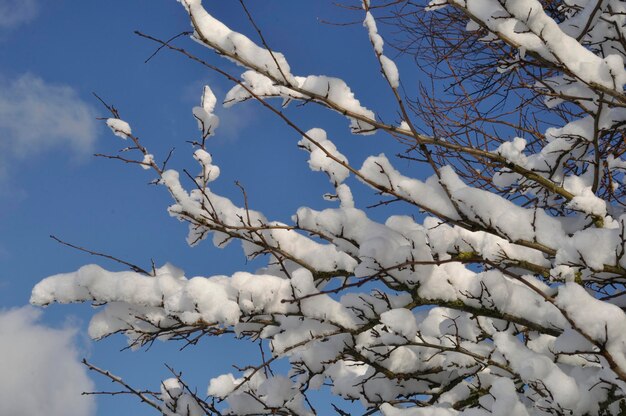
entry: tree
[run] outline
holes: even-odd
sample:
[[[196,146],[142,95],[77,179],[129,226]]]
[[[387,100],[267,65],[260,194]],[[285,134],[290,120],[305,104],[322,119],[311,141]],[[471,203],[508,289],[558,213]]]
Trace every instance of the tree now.
[[[210,87],[204,87],[200,106],[193,108],[200,132],[193,155],[200,167],[197,175],[169,169],[149,152],[112,105],[107,123],[115,135],[130,142],[127,152],[111,157],[152,170],[174,200],[169,214],[189,224],[189,243],[193,245],[210,236],[218,248],[239,239],[247,257],[267,256],[267,267],[253,273],[187,279],[182,271],[169,265],[149,270],[130,264],[130,272],[110,272],[94,265],[43,280],[33,289],[32,304],[92,302],[103,307],[90,323],[90,335],[97,339],[122,332],[136,347],[159,340],[182,340],[194,345],[202,337],[232,334],[240,341],[260,342],[262,361],[237,373],[210,379],[207,394],[194,392],[178,375],[161,383],[161,391],[150,393],[130,387],[119,378],[88,364],[166,415],[242,414],[316,414],[308,393],[327,384],[334,396],[364,404],[366,414],[403,415],[626,415],[626,270],[623,190],[625,106],[626,3],[614,0],[446,0],[434,0],[424,8],[404,0],[378,4],[365,0],[359,7],[380,70],[396,100],[399,120],[385,123],[359,101],[343,80],[324,76],[295,76],[284,55],[270,49],[260,30],[258,44],[213,18],[197,0],[180,0],[192,20],[193,39],[245,69],[239,78],[169,42],[140,34],[215,71],[235,83],[224,100],[226,106],[253,99],[293,129],[313,171],[325,172],[334,188],[328,209],[299,208],[290,224],[273,221],[249,206],[244,189],[241,204],[210,189],[220,172],[207,149],[220,121],[214,113],[217,100]],[[429,167],[430,177],[407,177],[383,154],[368,157],[358,169],[321,128],[304,131],[273,103],[272,98],[320,105],[348,117],[352,134],[385,134],[407,146],[401,157]],[[357,208],[350,186],[354,177],[384,198],[380,203],[402,205],[407,215],[390,215],[383,224],[370,219],[366,210]],[[434,82],[417,97],[407,97],[390,50],[412,55]],[[391,48],[378,32],[377,20],[400,30]],[[288,361],[289,373],[274,372],[274,364]],[[337,414],[348,414],[336,405]]]

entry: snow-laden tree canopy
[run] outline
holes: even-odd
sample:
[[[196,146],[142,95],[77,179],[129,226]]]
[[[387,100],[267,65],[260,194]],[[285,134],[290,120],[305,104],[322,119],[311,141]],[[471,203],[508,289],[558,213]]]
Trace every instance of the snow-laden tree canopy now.
[[[389,90],[395,98],[400,119],[390,124],[377,117],[376,103],[364,104],[343,80],[329,76],[293,74],[285,55],[268,49],[265,39],[254,41],[216,20],[199,0],[179,0],[191,19],[194,40],[242,67],[242,73],[233,75],[203,62],[235,83],[222,102],[226,106],[253,99],[291,127],[298,145],[309,154],[309,168],[327,174],[333,189],[326,210],[302,207],[284,224],[210,189],[221,173],[209,152],[210,137],[219,132],[215,108],[219,101],[207,85],[199,106],[192,109],[201,133],[192,153],[197,162],[196,177],[167,169],[142,143],[113,107],[107,125],[140,156],[122,159],[153,171],[174,199],[168,213],[189,224],[189,245],[210,237],[217,248],[239,239],[246,257],[267,256],[267,266],[253,273],[187,278],[182,270],[170,265],[147,271],[111,272],[95,265],[45,279],[32,290],[32,304],[91,302],[101,306],[88,328],[93,339],[124,332],[132,344],[233,333],[242,342],[261,340],[269,350],[261,362],[240,372],[207,380],[207,390],[196,393],[177,377],[162,381],[160,393],[150,396],[131,390],[164,415],[251,414],[316,415],[309,393],[326,385],[336,397],[360,402],[368,414],[381,413],[386,416],[521,415],[614,415],[626,413],[626,212],[623,196],[626,106],[626,2],[617,0],[435,0],[421,8],[409,1],[383,2],[365,0],[358,12]],[[353,134],[375,134],[407,144],[409,158],[430,168],[430,175],[410,177],[385,153],[354,161],[341,151],[341,142],[320,127],[305,131],[275,107],[275,100],[313,102],[345,116]],[[398,49],[416,56],[416,62],[445,64],[445,73],[433,71],[434,93],[406,98],[400,71],[393,59]],[[346,179],[351,177],[405,208],[406,215],[391,215],[383,222],[374,221],[354,197]],[[385,42],[379,21],[382,15],[406,36],[393,45]],[[437,79],[454,78],[446,96],[437,94]],[[289,373],[267,371],[276,360],[289,361]]]

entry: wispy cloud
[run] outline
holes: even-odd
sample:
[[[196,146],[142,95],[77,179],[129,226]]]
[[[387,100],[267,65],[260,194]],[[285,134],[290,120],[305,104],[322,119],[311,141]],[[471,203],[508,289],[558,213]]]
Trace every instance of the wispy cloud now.
[[[89,154],[93,148],[98,130],[94,110],[82,100],[73,88],[62,85],[50,84],[33,74],[27,74],[11,81],[0,76],[0,163],[5,166],[12,161],[32,157],[54,148],[61,148],[76,156]]]
[[[82,391],[93,391],[94,385],[86,374],[86,368],[80,364],[74,340],[76,331],[72,329],[53,329],[42,325],[37,322],[40,312],[31,306],[7,311],[0,311],[0,372],[2,379],[0,391],[0,414],[5,415],[87,416],[95,414],[95,404],[91,396],[81,396]]]
[[[34,19],[38,13],[38,7],[37,0],[0,0],[0,29],[11,29]]]

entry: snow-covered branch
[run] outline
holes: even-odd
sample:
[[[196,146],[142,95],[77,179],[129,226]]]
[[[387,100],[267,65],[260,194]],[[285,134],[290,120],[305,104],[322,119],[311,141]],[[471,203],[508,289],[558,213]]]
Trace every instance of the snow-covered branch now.
[[[624,2],[595,0],[570,2],[449,0],[431,2],[420,8],[405,0],[376,4],[368,0],[355,9],[374,52],[372,73],[381,72],[402,124],[394,125],[376,118],[384,101],[364,104],[341,78],[319,75],[295,76],[284,54],[270,49],[248,8],[243,9],[261,37],[260,45],[216,19],[198,0],[180,0],[192,23],[193,39],[244,69],[234,75],[176,45],[142,35],[207,67],[234,84],[223,99],[205,85],[199,105],[192,109],[200,134],[193,143],[194,170],[173,170],[153,155],[113,106],[106,125],[130,146],[111,158],[152,170],[173,199],[169,215],[189,224],[188,243],[194,246],[210,236],[217,249],[238,240],[247,259],[266,256],[266,266],[255,272],[190,277],[169,263],[146,274],[136,265],[132,271],[112,272],[95,265],[45,279],[32,290],[32,304],[91,302],[101,307],[90,323],[89,335],[97,339],[123,332],[134,348],[159,340],[180,340],[194,346],[203,337],[226,336],[261,344],[261,360],[239,371],[207,380],[207,399],[195,394],[175,372],[147,401],[166,415],[239,414],[319,414],[307,393],[327,387],[335,397],[360,402],[368,415],[377,412],[387,416],[478,415],[620,414],[626,406],[626,207],[624,200],[625,143],[626,17]],[[232,106],[251,99],[291,129],[297,146],[308,153],[308,168],[326,175],[332,188],[327,209],[299,208],[288,221],[275,221],[252,207],[242,186],[243,205],[211,188],[222,172],[210,152],[212,136],[220,134],[216,106]],[[384,134],[408,146],[403,160],[424,162],[430,171],[417,178],[404,173],[395,159],[378,151],[360,161],[343,150],[341,136],[319,128],[305,129],[281,109],[293,101],[314,102],[348,118],[353,134]],[[433,85],[445,81],[449,87],[416,92],[400,83],[400,75],[414,69],[403,58],[412,52],[432,66]],[[389,198],[405,212],[376,221],[360,205],[356,186]],[[407,38],[391,42],[380,22],[391,23]],[[289,372],[274,373],[272,367],[278,360],[289,364]],[[122,379],[92,367],[119,384]],[[142,399],[143,392],[121,385]]]

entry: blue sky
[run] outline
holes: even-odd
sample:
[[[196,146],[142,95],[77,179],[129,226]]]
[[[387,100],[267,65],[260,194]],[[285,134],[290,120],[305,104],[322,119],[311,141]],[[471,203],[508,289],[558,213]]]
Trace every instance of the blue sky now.
[[[186,270],[187,276],[229,274],[237,270],[254,270],[260,262],[245,263],[237,244],[220,251],[205,243],[191,249],[185,244],[186,226],[168,216],[166,209],[170,201],[164,189],[148,185],[153,176],[135,167],[93,157],[92,153],[115,153],[123,144],[96,118],[109,116],[91,93],[96,92],[117,108],[146,146],[161,160],[171,147],[176,148],[171,167],[195,169],[187,141],[198,137],[191,107],[198,105],[203,84],[209,84],[220,99],[232,85],[174,52],[162,51],[146,65],[143,61],[153,53],[155,45],[133,34],[135,29],[164,39],[190,28],[184,9],[174,0],[118,0],[96,1],[60,0],[0,0],[0,265],[0,309],[26,306],[32,286],[46,276],[74,270],[93,261],[111,270],[120,270],[120,266],[64,247],[49,239],[50,235],[148,267],[152,258],[158,266],[168,261]],[[226,110],[220,109],[221,124],[208,149],[223,172],[213,188],[237,200],[236,179],[246,187],[251,205],[273,219],[286,221],[299,206],[326,207],[321,195],[330,190],[325,176],[310,172],[306,164],[307,155],[296,147],[299,137],[255,103],[245,103]],[[321,74],[343,77],[364,104],[388,119],[396,119],[390,95],[381,76],[362,25],[342,26],[323,24],[319,20],[345,22],[363,19],[361,14],[334,7],[331,2],[270,0],[249,4],[271,47],[284,53],[296,75]],[[51,306],[44,311],[40,323],[57,328],[77,327],[78,354],[138,385],[156,389],[160,380],[170,376],[162,363],[167,363],[184,372],[204,392],[209,377],[232,369],[228,366],[248,350],[227,340],[212,340],[178,354],[179,345],[158,344],[148,351],[118,352],[126,343],[121,335],[95,344],[87,339],[84,331],[93,310],[89,305]],[[358,165],[369,154],[397,152],[390,138],[379,135],[363,137],[351,136],[345,118],[309,104],[303,108],[291,107],[286,111],[304,129],[323,127],[343,152]],[[205,7],[223,22],[257,40],[237,1],[204,0]],[[97,414],[155,414],[132,398],[98,398]],[[178,39],[178,44],[238,75],[243,71],[187,39]],[[362,206],[377,200],[366,190],[357,194]],[[109,389],[111,383],[94,376],[97,389]],[[409,173],[416,168],[401,163],[397,165]],[[389,215],[389,211],[375,211],[373,218]]]

